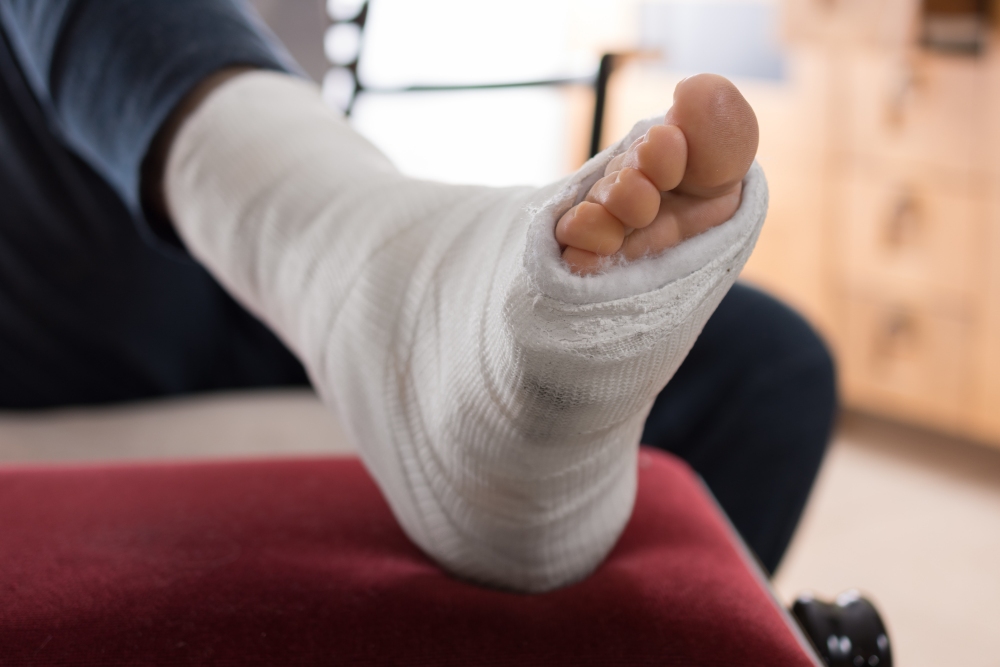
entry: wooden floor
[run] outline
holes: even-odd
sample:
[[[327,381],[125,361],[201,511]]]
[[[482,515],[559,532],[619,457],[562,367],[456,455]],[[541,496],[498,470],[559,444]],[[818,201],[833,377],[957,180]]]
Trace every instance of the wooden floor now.
[[[845,415],[798,534],[774,581],[780,596],[788,602],[805,589],[830,598],[848,588],[859,588],[875,600],[888,623],[900,667],[999,667],[1000,659],[1000,452],[856,415]],[[29,415],[0,413],[0,462],[51,462],[120,459],[184,459],[315,454],[352,451],[336,422],[309,392],[265,392],[239,395],[230,394],[92,410],[71,410]]]

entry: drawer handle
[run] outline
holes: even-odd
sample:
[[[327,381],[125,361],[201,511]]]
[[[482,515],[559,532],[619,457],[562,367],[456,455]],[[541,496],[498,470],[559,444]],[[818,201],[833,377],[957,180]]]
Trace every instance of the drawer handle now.
[[[883,241],[890,250],[897,250],[913,242],[918,236],[922,227],[920,211],[920,205],[918,199],[910,188],[904,187],[900,192],[888,220],[884,226],[883,235]]]
[[[897,307],[889,310],[882,318],[878,329],[875,333],[874,349],[876,356],[882,359],[899,357],[907,355],[918,343],[919,329],[917,319],[910,311],[903,307]]]

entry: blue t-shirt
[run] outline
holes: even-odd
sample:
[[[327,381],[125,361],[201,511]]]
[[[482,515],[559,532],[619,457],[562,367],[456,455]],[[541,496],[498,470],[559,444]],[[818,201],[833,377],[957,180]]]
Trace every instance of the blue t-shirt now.
[[[140,196],[140,168],[154,136],[175,105],[204,77],[230,64],[295,72],[297,66],[251,10],[238,0],[0,0],[0,408],[25,408],[125,400],[194,391],[307,382],[301,366],[266,328],[233,301],[201,267],[184,255],[175,238],[156,238],[144,218]]]

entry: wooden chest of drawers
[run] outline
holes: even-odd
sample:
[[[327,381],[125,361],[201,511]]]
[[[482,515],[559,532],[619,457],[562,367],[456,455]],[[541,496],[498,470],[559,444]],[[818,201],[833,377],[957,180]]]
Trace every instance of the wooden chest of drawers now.
[[[991,50],[977,56],[930,52],[917,46],[919,3],[914,0],[786,0],[786,37],[795,48],[815,51],[828,60],[826,98],[831,106],[825,127],[829,152],[823,176],[827,210],[811,212],[804,224],[822,226],[827,243],[814,260],[824,267],[825,300],[804,309],[822,311],[819,321],[838,357],[843,398],[848,406],[1000,446],[1000,160],[1000,64]],[[745,275],[782,293],[778,269],[752,264]]]

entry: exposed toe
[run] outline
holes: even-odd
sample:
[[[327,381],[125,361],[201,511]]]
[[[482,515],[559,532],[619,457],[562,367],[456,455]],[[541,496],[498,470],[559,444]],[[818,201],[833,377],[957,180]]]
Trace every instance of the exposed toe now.
[[[587,197],[587,201],[603,205],[611,214],[627,227],[641,228],[650,224],[658,212],[660,204],[660,193],[656,186],[639,170],[632,168],[625,168],[603,178],[592,187]]]
[[[601,204],[590,202],[583,202],[564,214],[556,225],[556,239],[560,244],[600,255],[611,255],[619,250],[625,237],[625,226]]]
[[[754,112],[734,84],[723,77],[712,74],[700,74],[684,80],[676,87],[673,105],[667,115],[667,121],[680,127],[687,141],[688,157],[684,176],[678,190],[689,194],[705,197],[713,197],[722,194],[744,177],[753,161],[758,146],[759,130]]]

